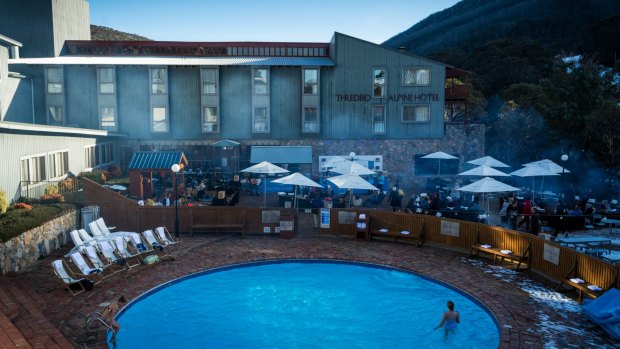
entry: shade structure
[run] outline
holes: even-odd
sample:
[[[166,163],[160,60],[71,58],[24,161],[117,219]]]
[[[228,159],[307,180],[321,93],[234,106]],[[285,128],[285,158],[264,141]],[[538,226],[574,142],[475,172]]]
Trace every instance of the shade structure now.
[[[352,189],[371,190],[380,190],[361,177],[357,175],[341,175],[327,178],[327,180],[331,182],[339,188],[347,189],[352,190]],[[351,204],[351,193],[349,196],[349,207]]]
[[[335,163],[334,166],[329,171],[339,173],[345,175],[366,175],[375,174],[374,171],[357,163],[351,161],[345,160],[346,161]]]
[[[548,159],[544,159],[542,160],[541,160],[524,164],[522,165],[527,167],[534,166],[540,167],[559,174],[560,173],[569,173],[571,172],[567,169]]]
[[[347,161],[349,161],[344,158],[339,156],[334,156],[322,164],[320,164],[320,167],[327,168],[331,168],[335,166],[336,164]]]
[[[485,177],[485,178],[465,186],[458,189],[460,191],[476,193],[481,193],[484,195],[487,193],[504,192],[508,192],[517,191],[520,189],[496,180],[490,177]],[[489,213],[489,204],[488,200],[484,200],[487,202],[487,208],[486,212]]]
[[[506,167],[510,167],[510,166],[490,156],[487,156],[468,161],[467,163],[475,165],[483,166],[496,167],[500,167],[504,168]]]
[[[266,161],[262,162],[242,170],[240,172],[256,173],[261,174],[269,175],[290,172],[285,169]],[[266,179],[264,182],[264,200],[263,207],[266,207]]]
[[[222,148],[239,146],[241,144],[238,142],[226,139],[225,140],[221,140],[213,143],[211,145],[215,147],[222,147]]]
[[[534,191],[534,177],[554,176],[558,176],[559,174],[547,168],[536,165],[530,165],[522,168],[509,174],[516,176],[523,177],[532,177],[532,188]],[[542,190],[542,182],[541,184],[541,192]]]
[[[491,167],[483,165],[470,170],[457,174],[459,176],[482,176],[487,177],[506,176],[510,176],[510,175],[503,172],[495,169]]]
[[[295,186],[294,207],[296,207],[297,199],[297,186],[323,187],[321,185],[297,172],[290,175],[271,181],[273,183],[286,184]]]
[[[439,151],[439,152],[432,153],[421,157],[421,158],[428,159],[437,159],[438,161],[438,176],[440,176],[441,168],[441,160],[459,159],[456,157],[451,155],[444,152]]]

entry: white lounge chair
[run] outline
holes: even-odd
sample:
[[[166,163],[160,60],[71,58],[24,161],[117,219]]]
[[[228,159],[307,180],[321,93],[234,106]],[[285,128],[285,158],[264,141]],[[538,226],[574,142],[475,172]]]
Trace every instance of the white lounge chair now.
[[[115,273],[113,269],[114,267],[114,263],[108,261],[101,258],[98,251],[96,250],[94,246],[87,246],[84,248],[84,252],[95,268],[100,269],[104,271],[99,274],[104,279],[114,274]],[[103,273],[106,271],[109,271],[109,273]]]
[[[74,296],[87,290],[82,283],[86,278],[78,278],[67,268],[65,268],[65,264],[63,260],[54,260],[51,265],[54,272],[63,283],[68,291]],[[77,290],[72,289],[73,285]]]
[[[128,268],[132,268],[138,266],[142,263],[142,259],[138,251],[133,252],[129,250],[126,240],[122,237],[115,237],[114,241],[117,250],[120,256],[126,260],[126,264]],[[134,264],[130,263],[131,258],[136,258],[137,263]]]
[[[165,227],[161,226],[162,227],[157,227],[155,230],[157,237],[164,247],[169,246],[174,246],[178,251],[178,246],[175,246],[180,242],[174,240],[169,232]]]
[[[163,244],[156,238],[154,232],[151,230],[147,230],[142,232],[142,234],[149,248],[151,248],[154,252],[158,254],[161,253],[162,257],[165,256],[170,256],[167,250],[168,249],[165,249]]]
[[[75,274],[88,278],[91,276],[96,276],[97,281],[90,280],[96,284],[104,279],[101,275],[104,269],[93,267],[87,263],[83,256],[80,252],[75,252],[70,255],[70,257],[73,262],[78,268],[80,272]]]
[[[119,236],[133,239],[133,244],[139,247],[143,242],[139,234],[135,232],[119,232],[111,233],[105,224],[102,218],[100,218],[88,224],[88,225],[94,238],[99,241],[114,238]]]
[[[113,272],[116,273],[127,269],[127,264],[124,258],[119,256],[116,247],[116,243],[113,241],[102,241],[97,243],[97,247],[101,254],[103,258],[107,263],[116,264],[119,268],[119,270],[112,269]]]
[[[72,240],[77,250],[82,251],[86,245],[85,241],[81,238],[79,233],[78,230],[72,230],[70,233],[71,240]]]

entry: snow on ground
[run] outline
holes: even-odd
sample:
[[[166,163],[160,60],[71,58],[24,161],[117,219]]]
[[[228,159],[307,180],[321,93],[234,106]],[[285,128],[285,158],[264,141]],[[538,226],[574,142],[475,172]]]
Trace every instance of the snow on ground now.
[[[577,348],[589,348],[612,349],[618,347],[601,338],[601,336],[608,337],[600,328],[588,320],[581,312],[581,305],[577,302],[554,290],[548,288],[530,279],[524,274],[498,266],[490,265],[478,260],[463,258],[464,261],[501,280],[509,283],[528,293],[532,302],[536,303],[537,328],[529,330],[534,334],[539,335],[544,339],[544,349]]]

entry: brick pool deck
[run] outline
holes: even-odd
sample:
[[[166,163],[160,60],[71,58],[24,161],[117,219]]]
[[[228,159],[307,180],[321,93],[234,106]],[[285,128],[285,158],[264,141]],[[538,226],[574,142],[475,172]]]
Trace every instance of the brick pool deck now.
[[[187,235],[181,234],[181,247],[173,259],[119,273],[96,285],[94,290],[73,297],[61,288],[49,265],[52,259],[60,257],[68,248],[40,261],[37,267],[25,273],[10,277],[25,289],[31,288],[46,305],[40,312],[76,347],[82,344],[86,313],[101,311],[105,303],[123,294],[131,300],[152,288],[167,281],[198,271],[244,262],[284,259],[331,259],[375,263],[407,270],[437,279],[455,286],[474,296],[489,308],[496,315],[500,331],[500,348],[616,348],[618,344],[580,312],[564,312],[546,302],[541,302],[517,286],[525,282],[550,289],[555,286],[540,279],[531,272],[512,273],[510,283],[500,276],[503,270],[490,264],[489,260],[470,260],[463,251],[448,250],[442,247],[425,245],[419,248],[403,243],[357,240],[349,236],[322,234],[317,230],[310,229],[289,240],[281,239],[274,235],[251,235],[242,240],[238,234],[232,235],[196,234],[192,239]]]

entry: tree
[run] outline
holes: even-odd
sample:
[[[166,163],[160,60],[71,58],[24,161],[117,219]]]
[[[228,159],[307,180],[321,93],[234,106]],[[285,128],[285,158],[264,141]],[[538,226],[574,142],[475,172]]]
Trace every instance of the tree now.
[[[612,170],[618,166],[620,158],[620,107],[616,104],[608,102],[594,111],[587,120],[584,132],[591,150],[593,154],[600,164],[604,164],[607,169]]]

